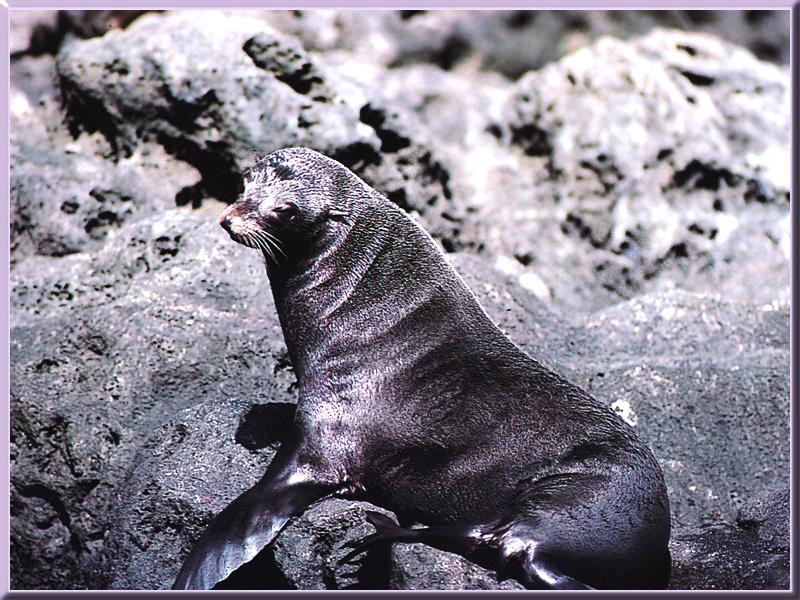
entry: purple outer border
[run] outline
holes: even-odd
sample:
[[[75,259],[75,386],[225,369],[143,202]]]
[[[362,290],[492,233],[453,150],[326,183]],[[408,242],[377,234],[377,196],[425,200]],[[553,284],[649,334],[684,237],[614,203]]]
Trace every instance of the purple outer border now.
[[[504,0],[495,6],[487,5],[486,0],[421,0],[405,4],[396,0],[304,0],[295,3],[284,0],[234,0],[227,8],[297,9],[302,8],[402,9],[411,8],[488,9],[527,8],[539,10],[552,9],[633,9],[656,8],[683,9],[712,9],[716,8],[737,9],[789,9],[795,4],[787,0],[704,0],[700,2],[689,0],[669,2],[644,2],[640,0],[573,0],[562,4],[555,0]],[[11,0],[12,8],[74,8],[76,3],[83,9],[120,8],[208,8],[218,8],[223,3],[213,0],[152,0],[148,1],[134,0],[97,0],[71,3],[66,0]]]
[[[9,342],[10,320],[9,304],[10,290],[10,190],[9,182],[10,131],[9,93],[0,94],[0,187],[4,200],[0,209],[0,273],[2,277],[2,293],[0,299],[0,399],[3,409],[0,419],[0,442],[4,455],[0,463],[0,501],[2,505],[0,520],[0,592],[8,591],[10,584],[10,404],[10,353]],[[9,44],[9,9],[0,8],[0,30],[0,56],[5,56],[0,67],[0,88],[4,82],[9,90],[10,63]]]
[[[0,247],[0,274],[5,291],[0,296],[0,390],[0,445],[9,451],[9,459],[0,461],[0,535],[0,593],[4,599],[39,599],[58,597],[110,597],[189,598],[202,597],[202,592],[124,591],[10,591],[10,316],[9,307],[10,285],[10,143],[9,92],[0,97],[0,140],[6,141],[0,148],[0,189],[5,200],[0,207],[0,228],[2,232]],[[506,0],[499,6],[486,6],[486,0],[418,0],[412,7],[431,8],[495,9],[510,8],[553,9],[700,9],[790,9],[790,52],[792,67],[792,160],[793,168],[790,211],[792,225],[791,304],[790,349],[793,359],[800,326],[794,310],[798,303],[797,283],[800,272],[798,257],[800,222],[795,193],[800,187],[800,148],[798,85],[797,36],[800,29],[800,3],[786,0],[704,0],[701,6],[690,0],[651,2],[645,4],[639,0],[573,0],[566,5],[552,1]],[[790,591],[704,591],[594,592],[592,598],[642,597],[701,597],[728,595],[744,598],[798,598],[798,572],[795,564],[797,535],[795,524],[797,506],[795,456],[798,415],[794,401],[797,397],[797,361],[792,359],[790,374],[790,476],[791,502],[790,520],[791,552]],[[241,592],[213,591],[212,596],[220,598],[288,597],[305,598],[324,594],[376,598],[406,594],[418,597],[457,598],[469,595],[517,597],[531,595],[564,598],[581,597],[581,594],[566,592],[482,591],[263,591]],[[260,8],[265,9],[296,8],[411,8],[392,0],[304,0],[293,5],[263,0],[236,0],[228,8]],[[221,0],[104,0],[79,2],[81,8],[218,8]],[[10,89],[9,8],[0,5],[0,50],[0,55],[7,57],[0,66],[0,82]],[[11,0],[14,9],[76,8],[75,4],[65,0]]]

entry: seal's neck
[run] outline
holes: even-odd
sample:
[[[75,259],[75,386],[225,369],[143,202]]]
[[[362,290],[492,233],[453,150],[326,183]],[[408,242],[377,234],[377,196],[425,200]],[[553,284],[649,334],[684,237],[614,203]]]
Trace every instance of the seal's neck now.
[[[301,390],[305,380],[330,380],[332,375],[339,380],[379,365],[391,365],[394,361],[413,362],[417,353],[436,346],[438,340],[453,340],[453,330],[468,322],[463,335],[485,335],[495,329],[468,289],[426,233],[399,209],[393,208],[362,213],[349,224],[336,224],[309,249],[308,258],[296,264],[289,273],[283,274],[276,269],[270,272],[270,279],[284,336]]]

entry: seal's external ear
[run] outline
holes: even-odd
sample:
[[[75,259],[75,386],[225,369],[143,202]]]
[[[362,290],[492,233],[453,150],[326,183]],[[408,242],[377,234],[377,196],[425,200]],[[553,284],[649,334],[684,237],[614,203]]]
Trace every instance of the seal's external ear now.
[[[348,217],[348,213],[344,211],[335,209],[330,209],[327,214],[331,219],[344,222],[349,223]]]

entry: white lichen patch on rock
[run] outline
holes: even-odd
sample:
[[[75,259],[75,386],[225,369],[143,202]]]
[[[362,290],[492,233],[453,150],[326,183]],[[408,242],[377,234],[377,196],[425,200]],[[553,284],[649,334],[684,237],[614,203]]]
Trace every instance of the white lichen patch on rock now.
[[[627,423],[633,427],[637,425],[638,418],[636,414],[628,401],[624,400],[617,400],[611,404],[611,408]]]

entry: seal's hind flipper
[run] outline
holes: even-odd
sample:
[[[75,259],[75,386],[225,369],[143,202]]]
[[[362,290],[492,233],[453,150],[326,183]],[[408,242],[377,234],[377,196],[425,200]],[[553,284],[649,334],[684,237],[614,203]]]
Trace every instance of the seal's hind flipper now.
[[[523,576],[523,582],[526,587],[530,589],[580,590],[587,590],[596,589],[582,583],[576,579],[564,574],[547,560],[533,558],[533,560],[524,561],[522,566]]]
[[[413,530],[402,528],[390,518],[388,516],[376,511],[367,510],[365,513],[367,521],[376,528],[376,533],[400,532],[398,531],[409,532],[413,531]]]
[[[481,528],[473,525],[467,526],[455,524],[442,525],[415,529],[401,527],[385,515],[374,511],[366,511],[367,521],[376,528],[376,532],[360,540],[346,544],[355,548],[339,561],[339,565],[348,562],[354,557],[368,549],[368,547],[380,542],[421,543],[446,551],[459,553],[467,557],[471,556],[478,548],[478,538],[476,534]]]
[[[368,522],[375,527],[376,532],[365,537],[359,540],[348,542],[345,546],[354,548],[350,552],[337,562],[337,566],[350,562],[353,558],[369,549],[370,546],[382,542],[417,541],[420,530],[402,528],[385,515],[374,511],[366,511],[366,517]]]

